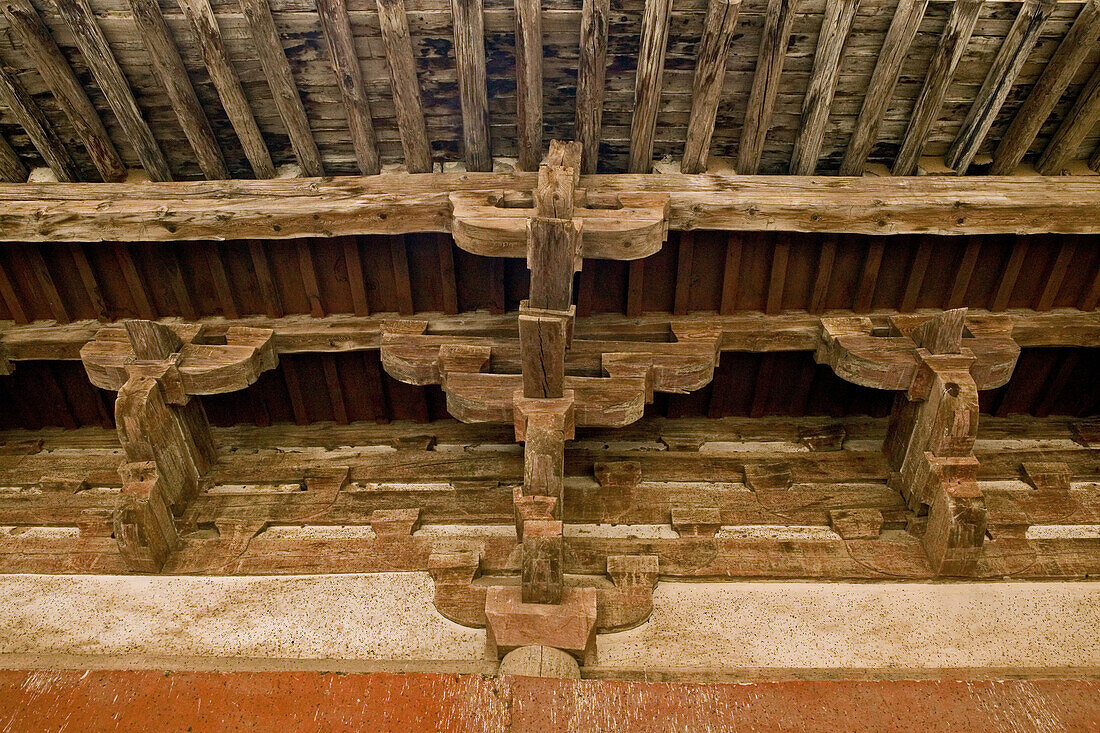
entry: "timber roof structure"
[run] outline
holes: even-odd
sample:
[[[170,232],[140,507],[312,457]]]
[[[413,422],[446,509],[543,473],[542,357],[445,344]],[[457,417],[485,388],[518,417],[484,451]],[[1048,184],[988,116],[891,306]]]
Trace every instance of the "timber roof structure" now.
[[[611,653],[619,633],[646,626],[672,639],[663,584],[721,589],[742,581],[869,584],[871,594],[921,580],[935,593],[1009,585],[1080,592],[1100,570],[1100,0],[223,0],[0,0],[0,586],[14,574],[210,578],[407,573],[431,585],[431,618],[478,635],[475,656],[384,658],[398,669],[487,672],[515,651],[514,669],[600,677],[727,679],[738,671],[654,650],[629,665]],[[1100,647],[1058,665],[1004,655],[1000,670],[1100,669]],[[699,621],[700,644],[721,646],[725,637]],[[533,646],[559,650],[556,662],[522,656]]]

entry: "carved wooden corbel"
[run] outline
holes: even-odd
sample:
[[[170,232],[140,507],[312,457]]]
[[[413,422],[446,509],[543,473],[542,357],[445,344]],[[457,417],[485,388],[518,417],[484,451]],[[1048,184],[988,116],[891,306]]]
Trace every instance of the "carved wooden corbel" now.
[[[218,459],[203,406],[191,396],[236,391],[254,382],[261,372],[277,364],[271,329],[229,328],[224,343],[203,343],[201,327],[184,323],[174,328],[150,321],[128,321],[123,324],[104,327],[81,351],[81,357],[91,382],[98,387],[119,392],[115,404],[116,428],[128,461],[120,469],[124,487],[114,519],[115,536],[121,553],[133,571],[158,572],[179,542],[174,518],[181,514],[188,500],[198,492],[200,479]]]
[[[935,575],[968,575],[974,572],[986,535],[986,512],[983,497],[977,483],[978,462],[973,452],[978,420],[978,390],[999,387],[1009,380],[1020,350],[1011,337],[1011,324],[991,318],[975,324],[966,321],[966,309],[955,309],[932,317],[894,316],[888,333],[876,333],[869,318],[823,319],[822,343],[814,356],[819,363],[829,364],[838,375],[859,385],[898,391],[883,449],[894,471],[890,480],[918,515],[928,515],[921,542]],[[839,517],[837,526],[851,533],[868,523]]]

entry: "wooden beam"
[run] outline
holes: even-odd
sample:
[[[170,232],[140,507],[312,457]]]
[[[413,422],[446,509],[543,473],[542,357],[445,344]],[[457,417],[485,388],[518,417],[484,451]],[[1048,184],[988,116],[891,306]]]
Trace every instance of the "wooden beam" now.
[[[272,16],[268,0],[240,0],[240,6],[250,30],[250,34],[281,119],[285,127],[297,160],[306,176],[324,176],[324,167],[288,61]]]
[[[643,12],[635,81],[635,87],[628,170],[633,173],[650,173],[652,168],[653,145],[663,81],[663,75],[672,0],[646,0]]]
[[[126,176],[126,169],[99,115],[35,9],[29,0],[8,0],[0,4],[0,10],[53,95],[58,105],[69,121],[103,180],[109,182],[122,181]]]
[[[607,62],[608,17],[610,12],[610,0],[582,0],[579,60],[577,82],[574,138],[582,145],[581,172],[587,174],[596,173],[599,148],[601,124]]]
[[[601,369],[600,360],[607,342],[662,342],[672,330],[703,326],[718,332],[718,351],[728,352],[763,353],[781,351],[815,351],[822,343],[822,316],[798,311],[778,314],[742,313],[734,315],[696,314],[682,316],[648,312],[638,316],[603,314],[588,318],[578,316],[573,329],[574,337],[567,359],[568,369],[591,374]],[[383,324],[395,320],[393,312],[369,316],[331,315],[319,319],[299,314],[274,318],[253,315],[243,319],[207,318],[196,321],[210,338],[224,335],[233,325],[274,329],[274,346],[278,354],[358,352],[377,351],[381,346]],[[968,323],[1008,325],[1012,339],[1022,348],[1063,347],[1100,347],[1100,312],[1071,309],[1037,310],[1015,308],[999,312],[970,309],[967,314]],[[93,319],[59,326],[42,322],[0,327],[0,339],[13,361],[36,360],[78,360],[82,346],[92,340],[104,324]],[[455,315],[423,314],[431,335],[466,338],[472,335],[493,337],[493,358],[500,366],[518,369],[520,362],[516,312],[500,315],[480,311]],[[874,327],[888,328],[892,316],[901,315],[908,319],[938,314],[939,309],[923,309],[902,314],[881,310],[865,315]],[[180,321],[166,318],[166,326]]]
[[[535,189],[536,175],[529,173],[449,173],[252,181],[98,184],[0,184],[0,241],[163,241],[224,240],[229,234],[226,222],[231,221],[233,239],[281,239],[354,235],[447,232],[451,230],[451,193]],[[584,175],[579,184],[592,200],[631,193],[669,194],[668,225],[671,230],[778,231],[871,234],[1100,234],[1100,179],[1094,176],[1038,177],[863,177],[733,176],[708,174]]]
[[[0,134],[0,181],[12,183],[22,183],[27,179],[29,172],[16,153],[5,138]]]
[[[431,152],[424,115],[404,0],[377,0],[380,27],[388,66],[398,128],[407,170],[411,173],[423,173],[432,171]]]
[[[16,121],[24,130],[57,179],[63,182],[75,182],[81,180],[80,171],[44,113],[15,77],[0,69],[0,102],[8,107]],[[26,179],[26,170],[21,177],[12,181],[16,183]]]
[[[196,161],[205,178],[214,180],[230,178],[222,152],[201,103],[198,99],[174,40],[163,18],[159,4],[154,0],[130,0],[130,6],[140,34],[156,73],[167,93],[171,104],[182,129],[196,156]]]
[[[692,88],[692,101],[681,167],[683,173],[705,173],[707,160],[725,75],[729,48],[733,37],[742,0],[710,0],[694,74]]]
[[[995,151],[990,172],[994,175],[1009,174],[1017,168],[1027,153],[1042,127],[1084,61],[1093,51],[1100,36],[1100,0],[1088,0],[1083,6],[1071,28],[1048,63],[1039,79],[1032,88],[1027,99],[1019,110]]]
[[[515,66],[516,80],[518,164],[520,170],[533,171],[538,169],[543,153],[543,117],[542,113],[543,93],[543,39],[541,23],[541,0],[514,0],[515,14]]]
[[[841,175],[861,175],[867,159],[877,139],[880,126],[887,110],[904,61],[927,8],[928,0],[900,0],[896,9],[865,94],[862,107],[840,169]]]
[[[87,0],[54,0],[54,6],[72,34],[81,54],[145,170],[153,181],[172,181],[170,168],[151,130],[142,115],[129,85],[118,64],[106,38],[99,26]]]
[[[188,21],[201,53],[210,79],[218,93],[223,107],[230,122],[241,143],[244,152],[257,178],[272,178],[275,174],[275,168],[235,69],[225,50],[218,24],[208,0],[177,0],[178,5]]]
[[[487,78],[482,0],[451,0],[452,22],[463,128],[463,146],[467,171],[491,171],[492,167],[487,88]]]
[[[945,164],[959,175],[964,175],[981,146],[1035,46],[1039,39],[1045,23],[1057,5],[1057,0],[1025,0],[1021,5],[1014,22],[1004,40],[962,125],[945,157]]]
[[[1077,151],[1100,119],[1100,66],[1098,66],[1077,98],[1074,104],[1041,155],[1036,166],[1042,175],[1058,175],[1064,172],[1067,165],[1076,158]]]
[[[799,0],[769,0],[766,10],[757,61],[738,148],[737,172],[746,175],[758,173],[785,60],[788,45]]]
[[[349,126],[359,172],[365,175],[380,173],[380,164],[375,133],[353,32],[344,0],[317,0],[317,8],[328,47],[334,72],[336,76]]]
[[[811,175],[816,171],[838,78],[839,65],[861,0],[837,0],[826,4],[825,15],[822,23],[809,84],[803,100],[799,132],[794,145],[789,173],[797,175]]]
[[[976,25],[985,0],[957,0],[953,4],[946,26],[941,35],[939,43],[928,64],[924,82],[912,112],[901,147],[893,165],[892,174],[899,176],[914,175],[928,138],[941,112],[946,95]]]

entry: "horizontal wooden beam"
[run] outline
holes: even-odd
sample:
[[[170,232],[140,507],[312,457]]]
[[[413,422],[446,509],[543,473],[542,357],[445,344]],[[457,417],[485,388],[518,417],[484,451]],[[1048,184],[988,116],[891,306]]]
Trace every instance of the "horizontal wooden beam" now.
[[[777,315],[749,314],[722,316],[708,314],[684,316],[649,314],[638,317],[607,315],[576,318],[570,365],[583,367],[590,357],[594,366],[599,363],[600,341],[671,341],[673,330],[704,326],[719,331],[718,349],[725,352],[815,351],[821,343],[821,316],[798,312]],[[277,353],[325,353],[376,350],[381,347],[383,322],[404,318],[394,313],[365,316],[337,315],[318,318],[303,315],[236,319],[211,318],[198,321],[208,336],[220,336],[233,326],[272,329]],[[1085,312],[1073,309],[1042,311],[1015,309],[994,314],[983,310],[968,310],[968,324],[1005,318],[1012,323],[1012,337],[1021,348],[1073,346],[1100,347],[1100,312]],[[80,350],[106,324],[86,320],[60,325],[42,321],[0,329],[0,354],[11,360],[80,360]],[[476,335],[500,338],[502,359],[511,348],[519,366],[518,313],[499,315],[478,311],[459,315],[419,314],[418,319],[428,322],[428,332],[436,336]],[[887,327],[893,311],[881,311],[868,315],[875,327]],[[940,312],[931,310],[904,314],[908,318]],[[180,324],[179,319],[162,319],[162,324]]]
[[[451,231],[451,192],[532,191],[537,183],[535,173],[463,173],[411,174],[395,173],[378,176],[208,182],[90,184],[0,184],[0,241],[45,242],[106,241],[145,242],[187,240],[266,239]],[[670,194],[669,227],[676,230],[783,231],[871,234],[931,234],[954,235],[1059,233],[1068,234],[1100,233],[1100,177],[862,177],[738,176],[707,174],[609,174],[582,176],[579,186],[591,198],[612,198],[621,193],[661,192]]]

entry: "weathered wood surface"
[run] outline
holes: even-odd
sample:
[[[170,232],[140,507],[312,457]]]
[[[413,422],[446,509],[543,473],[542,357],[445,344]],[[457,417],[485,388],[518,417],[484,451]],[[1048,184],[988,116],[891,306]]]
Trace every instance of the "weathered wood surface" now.
[[[491,171],[492,167],[483,12],[482,0],[451,0],[452,21],[463,133],[462,140],[466,168],[470,171]]]
[[[574,137],[582,146],[581,172],[587,174],[596,173],[598,160],[607,66],[608,21],[610,10],[610,0],[583,0],[580,23],[580,44],[577,74],[576,103]]]
[[[6,216],[0,221],[0,241],[155,241],[314,237],[450,231],[453,196],[488,201],[497,192],[534,190],[535,174],[443,174],[389,174],[377,177],[156,184],[0,184],[0,199]],[[668,228],[682,230],[783,231],[891,234],[1100,233],[1100,183],[1095,176],[1062,177],[880,178],[745,176],[668,174],[634,175],[583,175],[579,184],[590,201],[660,194],[669,195]],[[508,209],[498,209],[500,217],[516,218]],[[231,235],[224,226],[227,220],[234,221]],[[615,211],[604,209],[601,215],[614,218]]]
[[[79,169],[52,125],[39,106],[16,79],[0,68],[0,102],[6,106],[31,140],[35,148],[46,162],[59,182],[74,182],[82,180]],[[11,182],[24,182],[28,175],[21,163],[17,166],[9,162],[5,167],[4,180]]]
[[[543,155],[543,38],[541,18],[542,9],[540,0],[514,0],[516,18],[515,43],[517,141],[519,170],[537,171]]]
[[[710,0],[692,83],[692,102],[681,165],[681,171],[685,173],[705,173],[718,107],[721,97],[726,70],[729,50],[741,5],[741,0]]]
[[[954,140],[945,156],[945,164],[961,176],[965,174],[989,132],[1025,66],[1029,56],[1039,41],[1045,24],[1055,9],[1058,0],[1027,0],[1021,4],[1013,24],[1000,47],[986,76]]]
[[[1068,163],[1073,160],[1078,150],[1091,130],[1100,118],[1100,66],[1091,76],[1085,87],[1080,93],[1066,118],[1052,137],[1037,162],[1036,167],[1043,175],[1058,175],[1063,173]]]
[[[684,326],[704,326],[718,333],[718,351],[768,352],[777,351],[815,351],[822,342],[821,316],[804,313],[768,315],[754,314],[726,316],[673,316],[666,314],[648,314],[637,317],[606,315],[575,318],[569,368],[583,372],[599,368],[594,355],[609,342],[620,342],[619,349],[627,348],[626,342],[635,341],[638,349],[683,351],[686,345],[669,342],[670,334]],[[391,313],[365,317],[344,315],[315,318],[302,316],[256,317],[233,320],[212,317],[187,326],[199,326],[209,338],[222,338],[234,327],[273,329],[273,347],[279,354],[308,353],[333,353],[379,349],[383,342],[383,326],[400,317]],[[1042,312],[1016,309],[992,313],[971,308],[967,316],[969,324],[1010,324],[1007,333],[1019,347],[1069,346],[1100,347],[1100,314],[1069,309]],[[0,328],[0,339],[10,360],[80,360],[80,349],[93,340],[104,324],[97,321],[79,321],[64,325],[42,324],[14,325]],[[518,344],[507,345],[517,332],[517,314],[495,315],[483,311],[458,315],[422,314],[416,335],[427,331],[433,335],[398,341],[420,350],[416,342],[424,338],[436,346],[473,335],[493,337],[494,358],[518,372]],[[891,329],[891,317],[926,318],[938,311],[925,310],[896,314],[884,311],[867,317],[873,329]],[[178,327],[180,322],[166,318],[165,325]]]
[[[209,77],[217,92],[227,117],[257,178],[272,178],[275,174],[275,167],[236,70],[229,58],[225,48],[220,29],[209,0],[176,0],[195,39]]]
[[[789,40],[800,0],[769,0],[760,41],[760,51],[740,136],[736,169],[739,174],[748,175],[759,173],[760,164],[767,135],[772,123],[774,107],[786,58]]]
[[[389,72],[396,117],[406,169],[411,173],[422,173],[431,172],[432,164],[431,152],[424,115],[416,64],[413,51],[406,8],[404,0],[378,0],[379,23]]]
[[[10,0],[0,5],[0,9],[9,26],[13,30],[81,142],[103,180],[110,182],[124,180],[126,169],[98,113],[33,5],[27,0]]]
[[[0,180],[7,182],[16,183],[25,181],[29,173],[26,167],[19,158],[17,153],[13,150],[7,140],[0,136]]]
[[[673,0],[645,0],[642,18],[635,82],[634,114],[631,126],[630,159],[628,169],[630,173],[650,173],[652,168],[653,147],[663,80],[670,14]]]
[[[337,79],[345,110],[359,172],[365,175],[379,173],[380,164],[369,102],[345,0],[318,0],[317,8],[331,58],[332,67]]]

